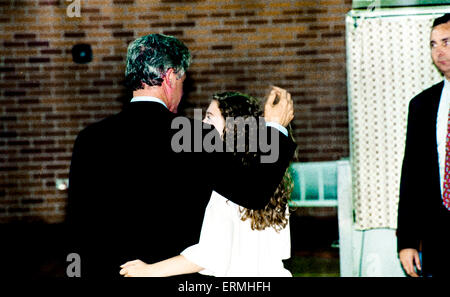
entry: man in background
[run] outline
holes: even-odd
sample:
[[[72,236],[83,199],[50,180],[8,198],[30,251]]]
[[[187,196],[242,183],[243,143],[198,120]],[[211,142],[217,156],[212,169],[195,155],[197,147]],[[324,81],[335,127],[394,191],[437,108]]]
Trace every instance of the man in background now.
[[[401,177],[397,235],[399,256],[405,272],[410,276],[416,277],[422,274],[426,276],[446,276],[450,275],[448,268],[450,264],[450,258],[447,251],[450,241],[450,128],[449,118],[450,96],[450,13],[434,20],[430,40],[432,61],[444,76],[444,80],[419,94],[411,100],[409,108],[406,144]],[[420,248],[422,253],[422,260],[419,254]]]

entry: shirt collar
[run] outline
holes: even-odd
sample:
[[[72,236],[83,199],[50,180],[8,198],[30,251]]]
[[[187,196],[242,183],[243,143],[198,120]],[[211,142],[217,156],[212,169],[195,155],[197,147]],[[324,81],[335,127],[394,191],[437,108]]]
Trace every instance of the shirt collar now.
[[[160,99],[152,96],[136,96],[135,98],[134,96],[130,102],[155,102],[159,103],[163,105],[168,109],[166,104]]]

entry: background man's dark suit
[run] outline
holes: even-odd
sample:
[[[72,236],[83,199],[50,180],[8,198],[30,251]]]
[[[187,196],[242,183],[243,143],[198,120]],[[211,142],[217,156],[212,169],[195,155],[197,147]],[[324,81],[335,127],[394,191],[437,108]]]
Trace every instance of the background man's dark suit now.
[[[68,241],[68,252],[81,250],[82,277],[119,277],[119,265],[131,260],[140,259],[149,263],[177,255],[185,248],[198,242],[204,211],[213,188],[226,197],[239,204],[251,208],[263,208],[281,179],[295,149],[295,144],[287,137],[280,134],[280,158],[276,164],[263,164],[257,167],[245,168],[228,153],[174,153],[171,147],[172,136],[179,131],[170,129],[172,119],[176,116],[159,103],[149,102],[132,102],[120,113],[90,126],[80,132],[74,146],[70,175],[67,223],[71,229]]]
[[[398,244],[398,250],[409,248],[419,249],[419,244],[422,240],[423,261],[422,266],[423,271],[434,275],[449,274],[450,259],[448,250],[450,241],[450,212],[442,205],[436,136],[436,120],[441,95],[444,83],[441,82],[424,91],[411,100],[409,108],[406,144],[402,170],[398,216],[398,228],[397,232]]]

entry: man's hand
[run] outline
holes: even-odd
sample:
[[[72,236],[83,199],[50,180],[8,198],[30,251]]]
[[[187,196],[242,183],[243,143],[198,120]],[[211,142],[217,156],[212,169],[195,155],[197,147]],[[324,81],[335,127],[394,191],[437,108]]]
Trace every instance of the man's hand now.
[[[293,102],[291,98],[291,94],[285,90],[278,87],[273,86],[269,95],[266,103],[264,109],[264,117],[266,122],[274,122],[279,124],[285,127],[290,123],[294,116]]]
[[[415,270],[414,267],[416,266],[418,270],[421,270],[421,265],[418,252],[416,249],[408,248],[400,250],[399,255],[400,261],[404,269],[409,276],[414,277],[418,277],[418,275]]]

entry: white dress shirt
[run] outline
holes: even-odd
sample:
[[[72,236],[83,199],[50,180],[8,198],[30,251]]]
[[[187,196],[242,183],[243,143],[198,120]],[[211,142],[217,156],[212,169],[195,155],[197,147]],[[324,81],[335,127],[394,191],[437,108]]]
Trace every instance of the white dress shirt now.
[[[437,117],[436,128],[436,134],[438,155],[439,165],[440,181],[441,191],[441,195],[443,192],[443,187],[445,171],[446,147],[447,132],[448,126],[448,122],[450,103],[450,82],[444,79],[444,85],[439,105]]]
[[[167,108],[167,106],[161,99],[151,96],[134,96],[130,102],[157,102],[161,104]]]
[[[263,230],[252,230],[250,220],[241,221],[240,206],[230,201],[216,192],[213,191],[205,212],[199,243],[184,250],[181,254],[188,260],[206,269],[199,273],[219,277],[289,277],[293,275],[284,268],[282,260],[290,258],[290,233],[289,224],[277,233],[272,227],[268,227]]]

